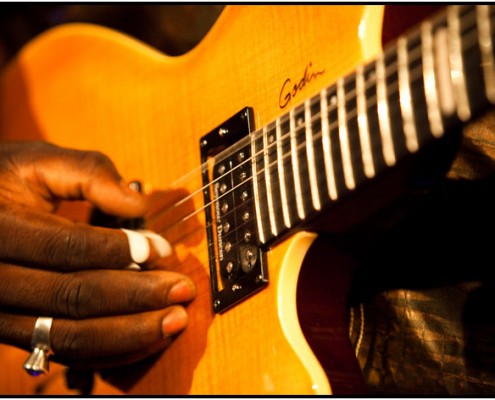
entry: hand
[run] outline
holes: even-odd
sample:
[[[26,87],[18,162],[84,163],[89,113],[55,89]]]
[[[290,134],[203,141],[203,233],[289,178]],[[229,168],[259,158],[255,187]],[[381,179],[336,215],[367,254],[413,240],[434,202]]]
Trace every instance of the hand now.
[[[54,214],[61,200],[86,200],[106,213],[126,218],[143,216],[147,208],[145,196],[131,190],[122,180],[112,162],[100,153],[65,149],[42,142],[0,142],[0,341],[29,350],[35,322],[38,316],[53,317],[53,322],[50,335],[53,359],[68,365],[82,367],[103,367],[134,362],[165,348],[170,342],[170,336],[181,331],[187,325],[187,315],[183,306],[177,304],[192,300],[195,290],[192,282],[181,274],[159,270],[138,272],[128,269],[129,265],[136,267],[136,255],[141,249],[144,237],[137,235],[137,240],[131,239],[121,230],[102,228],[72,222]],[[171,251],[166,241],[156,236],[151,243],[150,261],[159,254],[166,255]]]

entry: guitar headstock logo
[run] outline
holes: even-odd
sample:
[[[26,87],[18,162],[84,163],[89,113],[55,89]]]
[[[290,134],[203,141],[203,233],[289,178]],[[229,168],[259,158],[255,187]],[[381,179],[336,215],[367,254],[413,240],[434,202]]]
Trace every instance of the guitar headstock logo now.
[[[312,62],[309,63],[304,70],[303,75],[297,81],[297,77],[294,81],[290,78],[287,78],[284,82],[280,91],[279,98],[279,107],[282,109],[286,107],[305,87],[308,84],[312,81],[325,73],[325,69],[319,70],[315,70],[313,67]]]

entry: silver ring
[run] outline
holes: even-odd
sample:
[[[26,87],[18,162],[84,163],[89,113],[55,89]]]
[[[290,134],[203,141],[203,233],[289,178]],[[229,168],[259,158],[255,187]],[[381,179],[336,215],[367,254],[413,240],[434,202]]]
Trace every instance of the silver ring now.
[[[47,373],[49,370],[49,355],[52,354],[50,343],[50,331],[53,320],[53,318],[47,317],[39,317],[36,321],[32,336],[31,347],[33,350],[23,365],[24,369],[32,376],[38,376]]]

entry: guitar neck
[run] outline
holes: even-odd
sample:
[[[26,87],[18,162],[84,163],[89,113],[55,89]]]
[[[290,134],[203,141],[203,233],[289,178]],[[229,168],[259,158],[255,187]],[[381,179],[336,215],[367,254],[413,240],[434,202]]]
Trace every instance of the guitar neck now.
[[[493,6],[453,6],[434,19],[422,23],[418,29],[400,38],[372,62],[358,67],[355,71],[288,112],[251,136],[253,192],[257,216],[258,239],[261,243],[268,244],[333,206],[367,182],[374,179],[486,110],[495,100],[495,68],[493,57]]]

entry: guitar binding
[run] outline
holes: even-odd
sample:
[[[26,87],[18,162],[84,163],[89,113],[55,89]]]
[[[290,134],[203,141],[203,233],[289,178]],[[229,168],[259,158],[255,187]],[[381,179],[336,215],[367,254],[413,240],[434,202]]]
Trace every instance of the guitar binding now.
[[[215,313],[222,313],[268,285],[268,272],[266,266],[266,254],[262,250],[258,240],[252,184],[251,142],[247,139],[254,128],[254,116],[252,108],[246,107],[200,139],[200,148],[202,164],[203,193],[205,205],[206,229],[208,245],[210,276],[212,297],[212,308]]]

